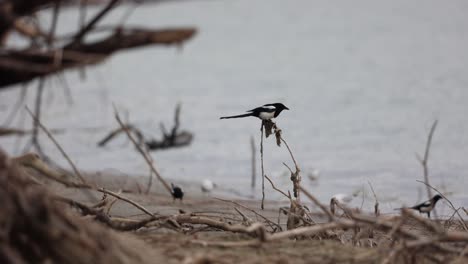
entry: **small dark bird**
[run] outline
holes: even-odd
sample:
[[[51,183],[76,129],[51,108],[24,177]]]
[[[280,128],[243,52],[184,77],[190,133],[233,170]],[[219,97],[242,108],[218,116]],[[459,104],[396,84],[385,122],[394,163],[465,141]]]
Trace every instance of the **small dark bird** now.
[[[274,103],[272,104],[266,104],[260,107],[255,108],[251,110],[250,110],[246,112],[248,113],[239,115],[231,116],[220,117],[220,119],[224,119],[239,118],[253,116],[253,117],[257,117],[263,120],[270,120],[270,119],[278,117],[279,114],[284,110],[288,110],[290,109],[281,103]]]
[[[438,194],[429,200],[422,203],[416,205],[412,207],[408,207],[408,209],[411,209],[419,211],[419,213],[427,213],[429,219],[430,217],[430,213],[433,209],[438,201],[439,200],[443,198],[441,195]],[[401,209],[400,207],[399,209]]]
[[[184,193],[181,188],[182,187],[176,186],[172,183],[171,184],[173,200],[175,201],[176,199],[180,199],[182,201],[183,199]]]

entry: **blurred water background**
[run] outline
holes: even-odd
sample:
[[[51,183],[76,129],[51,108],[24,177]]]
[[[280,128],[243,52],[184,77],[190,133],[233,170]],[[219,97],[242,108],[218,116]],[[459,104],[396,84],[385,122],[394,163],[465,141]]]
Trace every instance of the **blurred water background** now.
[[[245,195],[250,195],[251,157],[250,136],[254,136],[258,146],[260,121],[254,118],[219,120],[220,116],[240,113],[265,103],[282,102],[292,110],[282,113],[277,122],[300,164],[304,186],[326,203],[334,193],[350,193],[364,189],[369,196],[368,180],[372,183],[381,201],[382,211],[388,212],[404,203],[408,205],[426,199],[425,186],[415,181],[423,179],[421,167],[414,153],[423,153],[428,132],[433,121],[438,118],[439,124],[434,136],[429,163],[431,183],[447,194],[456,205],[467,205],[468,109],[468,2],[462,0],[452,1],[421,0],[413,1],[381,1],[237,0],[233,1],[185,1],[142,6],[136,9],[128,19],[127,24],[150,27],[195,26],[199,31],[196,37],[181,48],[151,47],[118,54],[103,64],[86,70],[86,79],[82,80],[77,71],[67,72],[66,77],[71,87],[73,103],[68,103],[63,88],[55,78],[50,79],[46,88],[43,121],[48,128],[65,128],[66,132],[55,136],[80,168],[89,171],[105,171],[133,175],[146,175],[149,171],[144,161],[123,136],[105,148],[98,148],[95,143],[118,125],[113,117],[112,103],[128,115],[130,121],[149,135],[160,136],[159,122],[171,126],[176,103],[182,103],[181,127],[194,132],[195,138],[191,147],[154,152],[153,156],[163,176],[181,182],[197,184],[207,177],[227,189],[233,189]],[[281,162],[292,163],[285,147],[279,149],[271,138],[265,141],[265,172],[283,189],[290,188],[289,174]],[[0,119],[4,121],[20,93],[20,88],[0,92]],[[68,9],[60,14],[59,32],[69,32],[77,27],[78,13],[76,9]],[[18,154],[26,141],[3,137],[0,143],[10,154]],[[45,150],[60,164],[66,164],[50,141],[43,135],[41,142]],[[124,5],[103,22],[110,24],[118,23],[131,7]],[[31,120],[23,112],[11,125],[29,127]],[[32,108],[36,84],[32,83],[26,103]],[[276,193],[267,184],[267,199],[284,199]],[[372,195],[364,200],[364,207],[369,208],[373,205]],[[318,169],[319,178],[312,182],[308,176]],[[44,24],[50,19],[50,13],[43,12]],[[356,198],[355,205],[361,205],[361,198]],[[445,205],[442,213],[450,214]]]

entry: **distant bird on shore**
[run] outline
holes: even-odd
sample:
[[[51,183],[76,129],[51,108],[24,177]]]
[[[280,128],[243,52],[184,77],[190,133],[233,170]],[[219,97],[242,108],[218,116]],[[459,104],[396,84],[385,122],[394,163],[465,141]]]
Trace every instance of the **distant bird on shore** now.
[[[330,210],[333,215],[334,215],[336,210],[335,207],[336,206],[340,207],[345,205],[352,201],[353,197],[353,196],[348,195],[344,194],[336,194],[331,198],[330,203]]]
[[[426,213],[429,219],[430,217],[430,213],[434,208],[438,200],[442,199],[444,198],[440,195],[438,194],[429,200],[422,203],[416,205],[412,207],[402,207],[404,208],[411,209],[419,211],[419,213]],[[403,208],[397,208],[394,210],[398,210]]]
[[[171,182],[172,194],[174,203],[176,199],[180,199],[181,202],[183,200],[184,192],[183,192],[181,187],[177,186],[176,186],[172,183]]]
[[[284,110],[288,110],[290,109],[281,103],[273,103],[271,104],[266,104],[260,107],[255,108],[251,110],[247,111],[249,113],[239,115],[231,116],[220,117],[220,119],[224,119],[239,118],[248,117],[250,116],[257,117],[263,120],[272,120],[270,119],[275,118]]]
[[[206,193],[210,193],[215,187],[217,187],[215,183],[214,183],[210,180],[206,179],[202,181],[201,188],[202,192]]]

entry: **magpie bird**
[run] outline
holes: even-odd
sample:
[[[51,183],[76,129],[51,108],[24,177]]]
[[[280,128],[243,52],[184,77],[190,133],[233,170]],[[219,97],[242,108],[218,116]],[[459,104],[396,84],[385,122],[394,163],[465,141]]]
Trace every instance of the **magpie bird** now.
[[[429,219],[430,217],[430,213],[436,205],[437,201],[443,198],[441,195],[438,194],[429,200],[422,203],[416,205],[412,207],[408,207],[408,209],[411,209],[419,211],[419,213],[427,213]],[[397,208],[400,209],[402,208]]]
[[[176,186],[172,183],[171,184],[173,200],[175,201],[176,199],[180,199],[182,201],[183,199],[184,193],[181,188],[182,187]]]
[[[281,103],[273,103],[271,104],[266,104],[260,107],[255,108],[251,110],[250,110],[246,112],[248,113],[239,115],[231,116],[220,117],[220,119],[224,119],[239,118],[252,116],[257,117],[263,120],[270,120],[270,119],[278,117],[279,114],[284,110],[288,110],[290,109]]]

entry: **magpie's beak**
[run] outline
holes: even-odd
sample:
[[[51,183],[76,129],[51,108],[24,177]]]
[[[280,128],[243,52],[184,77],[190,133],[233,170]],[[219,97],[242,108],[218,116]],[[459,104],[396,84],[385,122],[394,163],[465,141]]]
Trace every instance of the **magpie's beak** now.
[[[287,107],[285,107],[285,110],[291,110]]]

